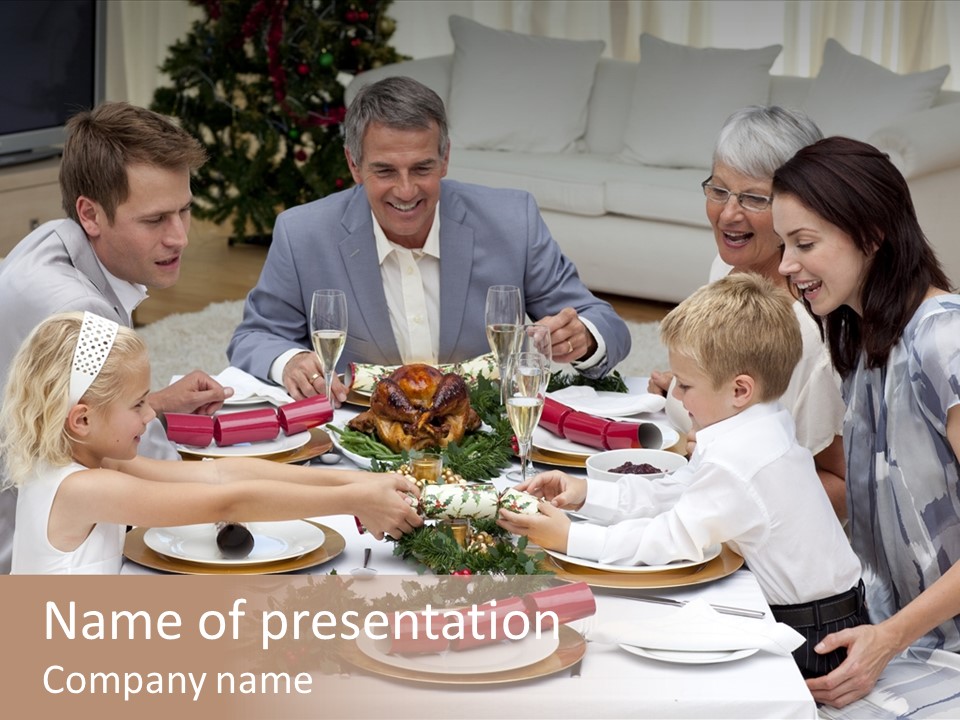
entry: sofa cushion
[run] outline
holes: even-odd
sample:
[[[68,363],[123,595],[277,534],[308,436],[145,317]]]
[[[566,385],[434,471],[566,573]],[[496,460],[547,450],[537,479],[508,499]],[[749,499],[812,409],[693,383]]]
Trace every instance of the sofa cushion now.
[[[632,90],[635,85],[638,63],[602,57],[597,66],[595,78],[590,98],[587,128],[584,140],[589,152],[604,154],[616,154],[622,151],[632,100]]]
[[[901,75],[846,50],[833,38],[826,40],[821,70],[813,81],[803,109],[819,126],[826,135],[844,135],[866,141],[872,133],[902,116],[931,107],[949,71],[949,66],[943,66],[924,72]]]
[[[749,50],[690,47],[667,42],[644,32],[640,39],[640,58],[622,157],[649,165],[706,168],[710,166],[714,140],[723,123],[732,112],[744,106],[768,103],[770,81],[769,70],[782,48],[778,45]]]
[[[609,173],[605,186],[606,207],[609,212],[634,217],[702,227],[710,227],[705,210],[705,200],[700,185],[709,172],[702,169],[684,169],[644,166],[629,164]]]
[[[594,155],[574,153],[545,153],[499,152],[480,150],[456,149],[451,154],[447,177],[461,181],[496,187],[516,188],[530,192],[536,199],[541,208],[588,216],[600,216],[606,212],[604,197],[604,182],[608,175],[610,163],[608,159]]]
[[[559,152],[570,148],[585,133],[588,102],[597,63],[604,48],[603,41],[579,41],[531,36],[493,29],[459,16],[450,16],[449,23],[455,46],[448,110],[452,144],[456,147],[543,152]]]
[[[502,153],[474,150],[456,150],[451,155],[448,176],[457,180],[491,186],[522,189],[532,193],[541,209],[585,216],[600,216],[607,213],[708,227],[700,183],[709,171],[701,169],[678,169],[647,166],[622,161],[615,155],[568,153]]]

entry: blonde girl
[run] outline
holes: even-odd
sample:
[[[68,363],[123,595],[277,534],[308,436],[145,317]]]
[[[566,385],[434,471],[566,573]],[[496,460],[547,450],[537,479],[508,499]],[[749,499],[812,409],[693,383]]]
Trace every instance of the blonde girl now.
[[[11,368],[0,413],[0,447],[10,480],[19,490],[13,557],[13,573],[119,573],[121,565],[125,526],[171,526],[224,520],[269,521],[332,514],[354,514],[378,539],[387,533],[398,537],[422,522],[411,505],[418,488],[401,476],[292,466],[259,459],[225,458],[207,462],[176,462],[147,459],[136,454],[143,431],[156,414],[147,402],[150,374],[146,346],[132,330],[88,312],[58,314],[41,323],[23,343]]]

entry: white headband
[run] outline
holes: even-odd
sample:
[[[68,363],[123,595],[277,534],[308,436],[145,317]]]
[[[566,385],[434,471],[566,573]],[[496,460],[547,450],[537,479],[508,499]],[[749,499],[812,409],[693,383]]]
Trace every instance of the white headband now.
[[[85,312],[74,353],[70,379],[69,401],[71,406],[76,405],[97,377],[109,354],[120,326],[115,322],[89,312]]]

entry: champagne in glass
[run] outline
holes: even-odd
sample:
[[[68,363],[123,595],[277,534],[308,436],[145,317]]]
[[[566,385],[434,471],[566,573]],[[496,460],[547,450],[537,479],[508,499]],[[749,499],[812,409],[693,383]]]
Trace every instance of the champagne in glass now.
[[[492,351],[498,363],[501,386],[501,402],[505,404],[506,394],[504,388],[506,372],[506,363],[509,356],[518,350],[519,337],[518,330],[523,318],[520,290],[516,286],[496,285],[488,288],[485,311],[486,335]]]
[[[313,293],[310,321],[312,343],[322,366],[327,400],[332,404],[332,382],[336,374],[336,366],[346,341],[347,325],[347,310],[345,294],[339,290],[318,290]]]
[[[518,350],[517,346],[519,342],[520,338],[518,331],[520,326],[517,324],[498,323],[487,325],[486,330],[487,339],[492,351],[499,363],[501,358],[505,359]]]
[[[507,399],[507,415],[517,437],[518,441],[531,439],[533,432],[539,421],[543,406],[543,399],[538,397],[531,397],[515,396]]]
[[[515,433],[521,462],[520,481],[525,481],[527,477],[527,467],[533,432],[539,422],[542,413],[550,371],[550,362],[544,354],[537,352],[521,352],[511,355],[508,361],[508,369],[505,384],[507,388],[506,410],[508,418]]]

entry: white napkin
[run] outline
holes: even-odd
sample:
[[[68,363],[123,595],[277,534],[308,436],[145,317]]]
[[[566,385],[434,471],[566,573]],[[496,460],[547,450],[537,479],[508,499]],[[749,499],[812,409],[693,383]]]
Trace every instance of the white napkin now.
[[[223,386],[233,388],[234,394],[228,399],[227,403],[257,399],[279,405],[284,405],[294,400],[283,388],[262,381],[246,372],[238,368],[232,366],[227,368],[213,378]],[[184,376],[174,376],[170,382],[174,382]]]
[[[674,612],[654,619],[630,622],[620,621],[602,623],[589,633],[589,640],[602,643],[625,644],[643,648],[682,651],[726,651],[757,648],[778,655],[787,656],[804,642],[804,637],[785,623],[771,623],[753,619],[738,618],[719,614],[703,599],[696,599]]]
[[[649,393],[634,394],[630,393],[600,392],[589,386],[569,386],[548,394],[553,399],[579,411],[604,417],[621,417],[643,413],[658,412],[664,408],[665,398],[661,395]]]

